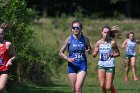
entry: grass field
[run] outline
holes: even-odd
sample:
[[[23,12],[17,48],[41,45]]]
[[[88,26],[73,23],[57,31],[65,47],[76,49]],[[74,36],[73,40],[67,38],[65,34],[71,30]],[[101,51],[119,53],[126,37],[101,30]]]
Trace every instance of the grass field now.
[[[71,90],[70,86],[62,84],[49,86],[41,87],[41,86],[25,85],[19,85],[19,83],[17,87],[16,85],[16,87],[9,90],[8,89],[8,93],[72,93]],[[119,81],[114,83],[117,90],[117,93],[139,93],[140,89],[140,81],[134,82],[135,81],[122,82],[124,81]],[[101,93],[100,86],[99,88],[98,82],[93,82],[93,84],[89,85],[84,85],[83,89],[83,93]],[[109,91],[108,93],[110,93]]]
[[[140,91],[140,81],[135,81],[137,82],[132,81],[132,70],[130,70],[129,76],[130,80],[129,82],[125,82],[123,81],[124,75],[124,68],[125,54],[125,50],[120,48],[120,47],[122,43],[126,37],[126,33],[132,31],[136,34],[136,39],[140,39],[140,20],[131,20],[123,19],[125,20],[105,19],[100,19],[96,20],[92,19],[82,19],[83,27],[83,33],[89,38],[92,48],[93,48],[96,41],[101,38],[101,30],[104,25],[108,25],[112,26],[114,25],[118,25],[122,32],[122,39],[116,39],[121,55],[120,57],[116,58],[116,72],[114,82],[115,85],[117,90],[117,93],[139,93]],[[39,49],[44,48],[49,45],[49,46],[53,48],[57,51],[59,50],[62,43],[65,39],[67,36],[71,34],[71,22],[76,18],[67,18],[63,19],[59,18],[53,19],[49,18],[47,19],[41,19],[36,21],[33,28],[35,31],[35,36],[33,46],[34,46]],[[71,89],[69,85],[69,81],[67,75],[67,62],[64,62],[59,69],[60,73],[56,75],[54,70],[54,75],[51,76],[51,79],[54,83],[54,85],[46,86],[40,87],[42,86],[28,85],[21,85],[19,84],[13,88],[9,90],[8,89],[9,93],[71,93]],[[83,93],[101,93],[100,90],[97,74],[97,67],[98,57],[93,59],[91,55],[87,55],[88,59],[88,74],[83,89]],[[137,66],[137,73],[140,80],[140,58],[139,54],[137,55],[137,59],[138,59],[136,64]],[[47,49],[43,52],[47,52],[48,50]]]

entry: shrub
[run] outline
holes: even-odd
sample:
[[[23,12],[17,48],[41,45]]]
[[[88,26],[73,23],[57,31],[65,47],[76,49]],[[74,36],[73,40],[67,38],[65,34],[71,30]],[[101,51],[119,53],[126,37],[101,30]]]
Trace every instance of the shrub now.
[[[18,80],[20,81],[22,77],[20,75],[22,66],[26,63],[25,60],[28,61],[30,60],[30,57],[27,52],[29,50],[30,46],[30,41],[33,35],[33,31],[31,26],[31,22],[33,17],[34,12],[30,9],[25,7],[27,6],[25,0],[0,0],[0,23],[6,22],[10,22],[11,26],[12,25],[11,27],[6,34],[5,39],[10,41],[14,44],[17,56],[17,58],[14,63],[14,65],[12,69],[16,70],[15,75],[17,75],[16,78],[18,75]]]

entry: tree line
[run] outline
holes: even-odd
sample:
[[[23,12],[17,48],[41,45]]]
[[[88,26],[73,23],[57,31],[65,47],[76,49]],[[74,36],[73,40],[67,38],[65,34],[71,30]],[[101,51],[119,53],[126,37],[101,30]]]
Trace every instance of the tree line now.
[[[75,12],[81,13],[84,16],[89,16],[96,15],[100,17],[111,17],[116,15],[119,14],[123,15],[128,18],[139,18],[140,16],[140,5],[139,7],[140,1],[138,0],[27,0],[28,4],[28,7],[30,7],[36,10],[40,16],[45,16],[43,17],[52,16],[50,17],[61,16],[63,14],[67,15],[68,16],[72,16],[76,13]]]

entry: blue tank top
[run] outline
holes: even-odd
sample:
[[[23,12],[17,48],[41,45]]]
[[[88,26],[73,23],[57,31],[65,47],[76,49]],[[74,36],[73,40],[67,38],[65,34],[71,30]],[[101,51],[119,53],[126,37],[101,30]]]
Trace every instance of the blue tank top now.
[[[134,55],[135,57],[136,53],[136,40],[130,41],[132,40],[128,40],[126,50],[126,55]]]
[[[68,48],[69,54],[69,58],[75,58],[75,61],[71,63],[76,65],[80,64],[87,63],[87,61],[85,53],[85,39],[83,35],[81,37],[79,40],[74,38],[74,37],[72,34],[70,37],[70,44]]]
[[[98,65],[104,67],[114,67],[115,66],[114,61],[114,57],[109,57],[109,53],[110,54],[112,55],[113,53],[113,49],[111,45],[111,44],[110,40],[109,42],[105,44],[101,42],[101,39],[100,41],[99,48],[100,58],[98,64]]]

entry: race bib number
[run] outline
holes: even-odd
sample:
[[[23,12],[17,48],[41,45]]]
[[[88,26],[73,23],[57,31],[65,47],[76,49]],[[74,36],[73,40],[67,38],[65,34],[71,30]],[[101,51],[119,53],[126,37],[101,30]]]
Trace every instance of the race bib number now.
[[[4,65],[3,60],[3,58],[0,58],[0,66]]]
[[[136,49],[132,46],[129,46],[128,48],[128,52],[129,52],[133,53],[135,50]]]
[[[74,53],[74,58],[77,59],[83,59],[83,55],[80,53]]]
[[[108,53],[101,53],[101,61],[106,61],[110,58],[109,57]]]

